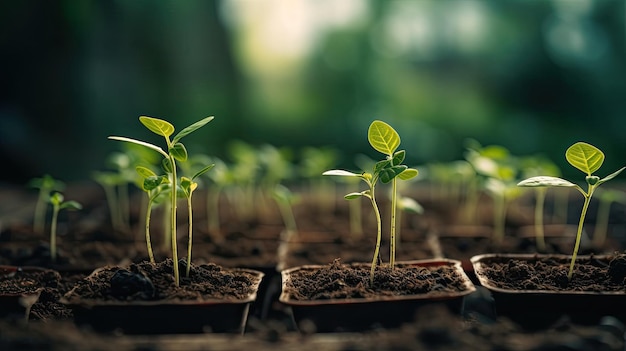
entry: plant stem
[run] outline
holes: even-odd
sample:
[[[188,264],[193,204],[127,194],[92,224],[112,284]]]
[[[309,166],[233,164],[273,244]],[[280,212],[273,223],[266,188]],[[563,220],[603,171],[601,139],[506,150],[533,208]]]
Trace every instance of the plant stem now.
[[[58,214],[60,209],[60,205],[53,205],[53,209],[51,222],[50,241],[50,251],[52,263],[57,261],[57,251],[56,242],[57,226]]]
[[[171,248],[172,250],[173,270],[176,287],[180,285],[180,280],[178,263],[177,244],[176,225],[177,203],[177,174],[176,165],[174,157],[170,154],[169,158],[171,166],[172,172],[172,176],[171,183],[172,181],[171,196],[170,223]]]
[[[150,232],[150,224],[152,205],[153,201],[150,198],[147,205],[145,220],[145,234],[148,254],[149,256],[150,262],[154,264],[155,260],[152,248]]]
[[[574,266],[580,244],[584,222],[586,214],[591,198],[593,187],[589,184],[589,190],[587,194],[585,194],[585,199],[581,213],[578,225],[576,240],[570,265],[568,275],[568,280],[571,280]]]
[[[379,258],[380,249],[382,237],[382,233],[381,218],[379,209],[375,199],[374,189],[375,188],[371,187],[371,193],[369,197],[374,210],[375,216],[377,223],[377,239],[376,243],[375,250],[371,266],[370,275],[370,286],[373,286],[374,282],[374,275],[377,263],[377,259]]]
[[[392,180],[392,188],[391,211],[391,217],[390,240],[390,266],[393,270],[395,265],[396,243],[396,223],[397,201],[397,178],[394,177]]]
[[[189,276],[191,263],[193,234],[192,227],[193,220],[192,209],[192,191],[191,189],[188,198],[187,196],[188,216],[188,241],[187,256],[186,275],[187,279]]]
[[[540,187],[536,189],[536,194],[535,217],[535,226],[536,244],[539,251],[544,252],[546,248],[544,232],[544,207],[546,195],[546,188]]]

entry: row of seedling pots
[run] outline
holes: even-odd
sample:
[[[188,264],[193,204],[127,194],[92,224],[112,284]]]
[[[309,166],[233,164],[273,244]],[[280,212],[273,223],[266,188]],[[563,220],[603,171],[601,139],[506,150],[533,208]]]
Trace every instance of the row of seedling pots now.
[[[349,257],[340,250],[336,255],[343,260],[321,265],[300,265],[286,261],[285,253],[299,246],[306,252],[316,247],[323,251],[338,247],[336,241],[324,248],[325,243],[310,243],[285,220],[286,230],[278,249],[278,269],[281,273],[281,293],[278,301],[290,307],[296,326],[301,329],[320,331],[357,331],[379,327],[395,327],[412,320],[420,307],[431,303],[444,304],[457,313],[462,312],[464,298],[477,289],[465,272],[471,270],[482,286],[493,289],[498,311],[506,316],[508,310],[497,302],[506,300],[497,294],[499,286],[485,281],[486,257],[501,263],[507,256],[475,256],[471,258],[471,269],[467,264],[469,257],[457,260],[444,257],[414,261],[416,248],[432,247],[431,256],[449,256],[441,250],[442,235],[427,235],[422,242],[399,241],[397,224],[399,196],[397,190],[400,182],[415,177],[418,171],[403,165],[405,150],[398,150],[401,138],[392,127],[381,121],[373,121],[368,131],[368,139],[373,148],[386,156],[368,171],[357,173],[341,170],[331,170],[323,174],[364,181],[366,190],[350,192],[344,197],[349,200],[366,199],[371,205],[376,224],[376,236],[368,249],[361,250],[362,242],[354,241],[346,246],[354,252],[367,252],[367,257],[357,255]],[[148,257],[145,262],[99,268],[77,283],[60,301],[72,308],[76,322],[89,324],[97,330],[110,331],[120,329],[126,333],[243,332],[251,305],[257,297],[265,273],[253,269],[227,268],[212,263],[194,264],[192,256],[193,230],[191,197],[198,185],[194,180],[214,165],[205,165],[191,177],[177,177],[177,163],[187,161],[187,150],[179,140],[210,122],[212,117],[201,120],[184,129],[172,138],[174,127],[166,121],[142,116],[140,122],[153,132],[165,138],[166,149],[141,141],[124,137],[110,138],[141,146],[161,154],[163,175],[143,166],[137,166],[148,201],[145,217],[145,245]],[[574,267],[583,257],[578,257],[585,215],[594,190],[601,184],[617,176],[623,168],[603,179],[593,175],[605,157],[599,150],[585,143],[575,143],[565,154],[572,165],[586,173],[587,192],[575,184],[557,177],[537,176],[521,182],[520,186],[540,187],[551,186],[575,188],[584,195],[585,201],[580,221],[575,234],[575,248],[565,275],[559,279],[562,290],[567,290],[568,284],[577,278]],[[169,198],[170,260],[160,260],[158,251],[153,248],[150,232],[151,204]],[[383,241],[381,216],[376,197],[378,182],[389,184],[391,188],[390,199],[389,238]],[[187,200],[188,217],[185,259],[178,260],[177,205],[179,197]],[[502,222],[497,221],[490,239],[499,247],[505,247]],[[608,295],[624,298],[623,281],[611,275],[610,281],[623,286]],[[599,257],[587,259],[609,267],[622,267]],[[21,273],[11,268],[1,275],[4,280]],[[547,295],[540,286],[529,290],[535,295]],[[288,208],[283,210],[283,218],[289,218]],[[164,295],[165,290],[173,290],[173,296]],[[57,205],[62,206],[64,199],[58,198]],[[225,287],[230,288],[225,292],[214,292]],[[607,310],[597,308],[602,313],[612,314]],[[572,295],[596,295],[586,292]],[[568,311],[556,309],[558,315]],[[507,199],[497,198],[494,204]],[[232,317],[226,315],[233,309]]]

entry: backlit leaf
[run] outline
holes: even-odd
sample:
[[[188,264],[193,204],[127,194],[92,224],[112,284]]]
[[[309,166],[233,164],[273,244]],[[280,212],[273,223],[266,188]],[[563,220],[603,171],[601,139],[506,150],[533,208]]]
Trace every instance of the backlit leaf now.
[[[351,172],[343,170],[330,170],[322,173],[322,175],[339,176],[361,177],[361,174]]]
[[[173,134],[175,130],[172,124],[164,120],[156,118],[144,116],[139,117],[139,119],[142,124],[151,131],[156,134],[168,138]]]
[[[200,128],[215,118],[212,115],[211,117],[207,117],[197,122],[196,122],[180,131],[172,140],[172,143],[176,143],[181,139],[191,133]]]
[[[566,151],[566,159],[571,165],[590,176],[601,167],[605,157],[602,151],[592,145],[582,142],[578,142],[570,146]]]
[[[371,146],[376,150],[386,155],[392,156],[393,154],[400,144],[400,138],[398,133],[388,124],[379,120],[374,120],[371,124],[368,130],[368,140]]]
[[[402,180],[407,180],[416,177],[419,173],[417,169],[409,168],[408,168],[398,175],[398,178]]]
[[[516,184],[521,187],[576,187],[577,185],[571,182],[561,178],[549,176],[535,176],[537,177],[532,177],[524,180]]]

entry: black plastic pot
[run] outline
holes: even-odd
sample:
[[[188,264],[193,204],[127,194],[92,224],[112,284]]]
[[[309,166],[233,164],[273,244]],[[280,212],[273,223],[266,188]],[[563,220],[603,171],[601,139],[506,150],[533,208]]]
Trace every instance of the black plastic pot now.
[[[493,297],[497,316],[509,318],[524,328],[530,330],[537,330],[549,327],[565,316],[577,324],[590,325],[597,324],[604,316],[614,316],[626,323],[626,289],[619,291],[585,291],[561,290],[519,290],[500,288],[493,279],[485,274],[485,269],[494,262],[508,262],[512,260],[518,260],[530,262],[540,260],[549,259],[567,269],[572,256],[552,254],[485,254],[474,256],[471,260],[476,274],[481,285],[490,291]],[[609,265],[610,257],[606,255],[590,256],[580,255],[576,261],[591,260],[601,265]]]
[[[308,265],[291,268],[282,271],[283,285],[283,291],[279,299],[280,302],[290,307],[295,325],[301,329],[308,322],[312,322],[315,326],[315,332],[358,332],[381,328],[396,328],[405,323],[413,322],[418,309],[426,305],[437,304],[442,304],[448,307],[453,313],[461,313],[465,296],[475,291],[475,287],[463,270],[459,261],[443,259],[430,259],[426,260],[405,261],[396,263],[400,265],[419,266],[426,267],[449,266],[454,268],[459,275],[465,287],[464,291],[456,293],[384,296],[373,298],[361,298],[314,300],[296,300],[285,290],[285,286],[295,272],[302,270],[316,270],[323,266],[317,265]],[[352,264],[369,267],[369,263]]]
[[[219,333],[244,333],[250,306],[256,299],[258,289],[264,274],[255,270],[234,268],[230,270],[253,274],[256,278],[253,291],[247,298],[240,300],[233,300],[206,298],[191,301],[174,299],[168,300],[146,301],[104,301],[88,299],[84,299],[70,291],[61,299],[62,303],[67,305],[73,310],[75,323],[79,325],[87,325],[96,331],[105,332],[120,331],[127,334],[159,334],[200,333],[208,332]],[[87,279],[97,274],[103,269],[96,269]]]

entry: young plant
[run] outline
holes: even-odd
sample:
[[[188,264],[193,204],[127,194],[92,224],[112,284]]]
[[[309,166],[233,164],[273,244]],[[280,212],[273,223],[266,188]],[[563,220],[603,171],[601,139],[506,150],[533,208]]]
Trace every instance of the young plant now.
[[[298,233],[296,221],[292,208],[292,204],[297,200],[295,194],[282,184],[277,184],[274,189],[273,197],[277,204],[283,220],[288,238],[297,234]]]
[[[170,210],[170,226],[172,254],[174,277],[176,286],[180,285],[180,277],[178,265],[177,240],[176,229],[177,200],[178,178],[176,161],[185,162],[188,157],[186,147],[179,141],[184,137],[195,131],[211,121],[215,117],[207,117],[185,128],[171,138],[175,131],[174,125],[164,120],[145,116],[140,116],[139,120],[145,127],[154,133],[163,137],[166,142],[166,151],[160,147],[146,142],[126,137],[114,136],[109,136],[109,139],[141,145],[157,152],[163,156],[162,167],[168,175],[171,183]]]
[[[188,245],[186,273],[186,277],[189,277],[191,263],[192,247],[193,232],[192,231],[193,220],[192,197],[193,192],[197,189],[198,185],[194,180],[201,175],[205,173],[215,166],[212,164],[207,166],[206,166],[194,174],[191,178],[185,177],[181,177],[180,185],[180,189],[182,194],[187,200],[188,217]]]
[[[587,186],[586,191],[578,185],[562,178],[549,176],[537,176],[526,179],[518,183],[518,186],[525,187],[564,187],[573,188],[579,191],[584,197],[584,201],[579,220],[576,239],[567,277],[571,280],[574,266],[580,244],[585,217],[594,191],[602,184],[614,178],[622,172],[626,167],[623,167],[602,179],[592,174],[599,169],[604,161],[605,157],[604,153],[599,149],[592,145],[582,142],[577,142],[567,149],[565,155],[566,159],[572,166],[586,174],[585,179]]]
[[[40,178],[34,178],[29,183],[30,187],[39,189],[39,192],[35,207],[33,223],[33,229],[35,233],[42,234],[45,226],[46,204],[49,198],[51,191],[62,191],[65,185],[60,181],[47,174],[46,174]]]
[[[58,215],[60,210],[64,209],[73,210],[78,210],[82,209],[82,205],[75,201],[64,201],[64,196],[58,192],[54,192],[49,196],[49,201],[52,205],[53,209],[51,222],[50,241],[50,250],[51,258],[52,262],[56,262],[57,258],[57,248],[56,244]]]
[[[169,180],[167,176],[163,175],[159,176],[147,167],[139,166],[135,170],[143,179],[142,186],[142,190],[146,192],[148,199],[147,207],[145,213],[145,219],[144,223],[145,227],[145,236],[148,255],[151,263],[155,263],[155,261],[151,243],[150,228],[150,220],[153,206],[160,201],[163,195],[170,190]]]
[[[364,197],[369,199],[373,208],[377,224],[377,237],[375,249],[370,272],[370,284],[373,285],[374,281],[374,275],[380,251],[380,247],[382,239],[382,228],[380,212],[375,195],[375,189],[379,179],[384,183],[392,183],[391,220],[390,245],[390,267],[393,269],[395,262],[395,243],[396,211],[397,203],[395,177],[405,180],[415,177],[418,173],[418,171],[401,164],[404,160],[405,156],[405,150],[396,151],[400,143],[400,138],[397,132],[389,125],[381,121],[375,120],[370,126],[368,130],[368,140],[374,149],[386,155],[385,159],[376,163],[373,168],[373,173],[363,172],[359,174],[343,170],[330,170],[323,173],[325,175],[356,177],[362,180],[368,185],[368,189],[361,192],[350,193],[344,196],[348,200]]]

